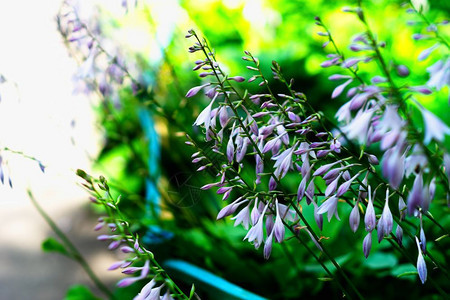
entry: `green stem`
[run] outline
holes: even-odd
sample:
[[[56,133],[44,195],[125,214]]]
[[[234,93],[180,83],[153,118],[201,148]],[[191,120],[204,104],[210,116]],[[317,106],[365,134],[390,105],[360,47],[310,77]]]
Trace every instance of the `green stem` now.
[[[87,274],[98,288],[106,295],[111,299],[115,299],[114,295],[111,292],[102,282],[95,274],[87,262],[82,255],[66,235],[43,209],[39,204],[35,198],[30,190],[28,190],[28,195],[32,203],[35,207],[39,213],[54,232],[60,239],[63,243],[72,258],[80,264]]]

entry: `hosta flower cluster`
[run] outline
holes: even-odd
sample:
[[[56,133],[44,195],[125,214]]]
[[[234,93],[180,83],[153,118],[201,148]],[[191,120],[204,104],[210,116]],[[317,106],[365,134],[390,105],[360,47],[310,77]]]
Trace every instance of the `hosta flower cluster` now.
[[[416,99],[419,94],[429,95],[449,84],[448,55],[448,44],[437,30],[447,22],[426,25],[427,34],[416,33],[415,39],[435,39],[437,43],[419,55],[419,60],[423,60],[439,48],[445,55],[428,68],[430,79],[421,86],[397,85],[393,75],[406,78],[410,72],[408,67],[399,63],[385,61],[383,53],[386,43],[377,39],[368,24],[361,7],[343,9],[360,19],[366,31],[355,36],[349,47],[354,56],[346,58],[333,40],[330,32],[320,18],[316,18],[316,24],[323,30],[318,34],[327,38],[324,47],[335,47],[321,67],[332,67],[340,70],[329,79],[341,82],[332,93],[331,98],[336,98],[346,93],[347,100],[335,115],[339,124],[337,128],[330,127],[331,121],[311,107],[303,93],[293,90],[291,81],[285,79],[278,63],[274,62],[271,67],[274,78],[284,85],[286,93],[274,93],[260,68],[258,59],[246,50],[242,58],[254,75],[249,78],[226,74],[213,49],[191,29],[186,37],[195,40],[188,52],[201,54],[194,67],[207,82],[188,91],[186,97],[193,97],[200,93],[205,94],[209,102],[193,124],[203,128],[206,144],[200,144],[190,137],[187,143],[198,150],[192,155],[193,163],[200,165],[198,171],[207,170],[218,179],[201,189],[216,188],[222,199],[230,202],[218,213],[218,219],[233,215],[235,225],[242,224],[248,231],[245,238],[257,248],[263,246],[264,257],[269,258],[274,242],[282,243],[289,234],[301,240],[302,232],[307,233],[317,247],[328,256],[326,246],[302,213],[302,205],[314,205],[314,219],[319,229],[323,227],[323,214],[329,221],[334,217],[340,221],[339,205],[349,205],[353,207],[348,217],[351,229],[355,233],[363,220],[362,230],[367,232],[363,242],[364,255],[368,257],[372,244],[372,234],[375,230],[379,242],[392,235],[390,242],[402,247],[404,234],[418,246],[417,270],[422,283],[426,282],[427,270],[424,257],[427,253],[423,222],[436,222],[428,211],[436,192],[436,185],[443,186],[445,195],[449,198],[450,157],[443,143],[446,135],[450,134],[450,128]],[[376,63],[380,71],[367,81],[359,74],[360,65]],[[255,94],[244,93],[239,86],[244,81],[257,83],[265,91]],[[405,231],[405,218],[419,218],[420,222],[416,232]],[[286,184],[285,177],[297,178],[297,193],[292,193]],[[414,109],[422,114],[422,123],[418,124],[410,116]],[[425,18],[421,12],[409,7],[408,12],[416,13],[418,18]]]

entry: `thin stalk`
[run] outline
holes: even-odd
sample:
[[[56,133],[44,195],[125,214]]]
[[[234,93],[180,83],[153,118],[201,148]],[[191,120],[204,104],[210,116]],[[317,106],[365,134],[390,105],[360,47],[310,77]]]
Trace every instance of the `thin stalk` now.
[[[111,299],[115,299],[115,297],[112,293],[95,274],[87,262],[79,251],[67,236],[44,210],[39,204],[35,198],[30,190],[28,190],[28,195],[32,203],[39,213],[43,218],[49,226],[60,239],[63,243],[66,249],[69,250],[70,257],[79,263],[84,270],[97,287],[107,296]]]

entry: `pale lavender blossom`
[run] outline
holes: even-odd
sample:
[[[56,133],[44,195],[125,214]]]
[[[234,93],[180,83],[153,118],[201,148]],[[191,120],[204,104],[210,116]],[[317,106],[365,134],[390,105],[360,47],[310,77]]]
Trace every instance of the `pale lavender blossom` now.
[[[421,106],[420,108],[423,118],[425,125],[425,132],[424,143],[427,144],[433,139],[437,141],[442,142],[445,136],[450,134],[450,128],[443,122],[431,112]]]
[[[365,111],[360,111],[352,121],[341,129],[346,133],[346,134],[349,139],[356,139],[359,143],[363,144],[367,139],[368,130],[369,128],[371,119],[375,109],[369,109]]]
[[[248,232],[244,239],[245,241],[246,239],[250,242],[253,242],[254,245],[257,250],[260,246],[263,240],[263,218],[265,215],[266,209],[267,211],[268,204],[266,204],[262,213],[257,222]]]
[[[284,240],[285,232],[285,227],[280,216],[280,211],[279,207],[278,200],[276,200],[276,218],[273,230],[275,234],[275,238],[278,243],[280,243]]]
[[[445,86],[450,86],[450,60],[448,57],[447,59],[443,59],[439,60],[431,66],[427,68],[427,72],[430,74],[430,78],[427,83],[427,86],[436,88],[436,90],[440,90]]]
[[[318,208],[317,212],[318,214],[322,214],[327,213],[328,221],[330,221],[332,216],[334,215],[336,218],[336,219],[340,220],[339,216],[338,215],[337,207],[338,203],[338,199],[336,195],[334,195],[328,199]]]

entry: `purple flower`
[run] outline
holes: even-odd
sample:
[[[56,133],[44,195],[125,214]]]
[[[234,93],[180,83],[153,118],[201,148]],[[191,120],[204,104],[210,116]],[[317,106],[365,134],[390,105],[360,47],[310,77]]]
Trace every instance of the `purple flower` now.
[[[409,69],[404,65],[398,65],[396,69],[397,69],[397,72],[399,76],[403,77],[407,77],[410,73]]]
[[[370,231],[366,236],[363,241],[363,252],[365,257],[367,258],[369,255],[371,249],[372,243],[372,236]]]
[[[423,180],[422,172],[418,173],[420,174],[417,174],[414,182],[413,187],[408,196],[407,203],[407,210],[409,215],[413,215],[417,212],[417,208],[420,207],[424,199]]]
[[[388,202],[389,198],[389,189],[387,189],[386,192],[386,199],[384,208],[381,216],[378,222],[377,228],[378,238],[378,243],[379,241],[380,243],[384,236],[388,235],[391,233],[393,226],[393,219],[391,211],[390,211]]]
[[[194,87],[189,90],[186,95],[187,98],[195,96],[197,93],[205,87],[210,85],[210,83],[209,83],[199,86]]]
[[[364,220],[365,224],[365,227],[366,231],[370,232],[375,228],[376,222],[376,217],[373,205],[372,197],[371,192],[371,188],[369,185],[369,190],[368,192],[369,198]],[[374,197],[376,196],[374,195],[373,195]]]
[[[346,134],[349,139],[357,139],[360,144],[362,144],[366,141],[369,128],[372,116],[374,112],[374,109],[369,109],[365,111],[359,111],[353,120],[347,125],[342,128],[342,129]]]
[[[337,97],[342,93],[346,86],[348,86],[353,80],[354,79],[349,79],[349,80],[342,84],[336,87],[333,92],[331,97],[333,98],[333,99]]]
[[[441,59],[443,60],[438,60],[436,63],[431,66],[427,68],[427,72],[430,74],[430,78],[427,83],[427,86],[431,87],[435,87],[438,90],[442,89],[445,85],[449,86],[450,84],[450,59],[445,59],[447,60]]]
[[[357,201],[354,206],[351,212],[349,219],[350,228],[351,228],[353,232],[356,232],[359,226],[360,220],[360,216],[358,204],[358,201]]]
[[[425,132],[424,143],[427,144],[433,139],[440,142],[444,141],[444,136],[450,134],[450,128],[443,122],[432,113],[424,108],[420,106],[420,109],[424,120],[425,126]]]
[[[275,160],[274,169],[275,167],[274,175],[279,179],[283,178],[292,166],[293,163],[292,158],[293,151],[296,146],[295,144],[294,146],[288,149],[287,149],[280,154],[276,156],[272,157],[272,160]]]
[[[275,238],[278,243],[280,243],[284,240],[285,232],[285,228],[280,216],[280,211],[279,207],[278,200],[276,200],[276,217],[274,226],[273,230],[275,234]]]
[[[402,181],[404,174],[404,170],[405,154],[402,155],[397,146],[396,148],[392,148],[385,152],[383,159],[382,172],[385,177],[388,178],[389,182],[394,189],[397,189]]]
[[[268,204],[266,204],[263,211],[256,224],[249,230],[247,234],[244,238],[244,240],[248,239],[249,242],[253,242],[254,245],[257,250],[261,244],[263,240],[263,218],[265,215],[266,209],[267,211]]]
[[[250,221],[249,212],[249,207],[248,205],[239,211],[239,212],[236,216],[231,218],[231,220],[235,220],[234,226],[236,226],[242,223],[243,227],[247,230],[248,230]]]
[[[337,209],[338,200],[337,196],[334,195],[325,201],[318,209],[317,213],[320,214],[327,212],[328,221],[330,221],[332,216],[335,215],[335,217],[339,220],[340,220]]]
[[[211,114],[212,106],[216,98],[217,98],[218,94],[216,93],[215,97],[211,100],[210,104],[201,112],[194,123],[194,125],[200,126],[200,125],[204,124],[206,130],[208,130],[210,125],[211,119]]]
[[[272,230],[267,238],[266,238],[264,247],[263,252],[264,259],[269,259],[272,249],[273,240],[274,230]]]
[[[419,54],[418,59],[420,61],[422,61],[428,58],[428,56],[441,44],[437,43],[431,47],[424,50]]]
[[[424,284],[427,278],[427,269],[425,261],[422,254],[421,248],[419,242],[419,241],[416,236],[415,238],[418,249],[418,250],[417,269],[420,280],[421,280],[422,284]]]

